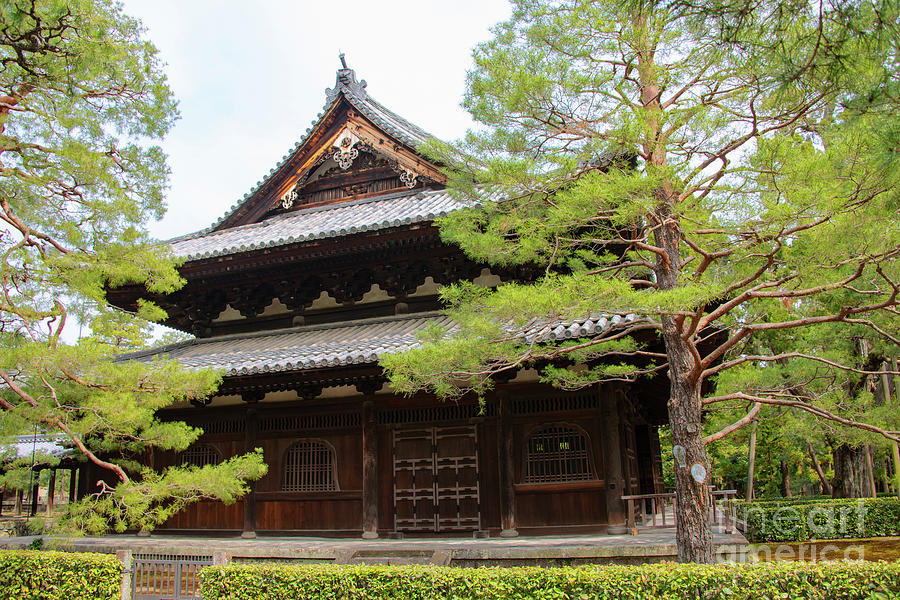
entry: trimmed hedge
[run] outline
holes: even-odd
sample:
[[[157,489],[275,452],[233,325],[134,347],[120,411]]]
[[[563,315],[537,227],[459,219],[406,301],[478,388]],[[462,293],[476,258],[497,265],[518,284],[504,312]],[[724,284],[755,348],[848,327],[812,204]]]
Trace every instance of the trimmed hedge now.
[[[900,598],[900,563],[861,563],[772,563],[753,565],[721,565],[667,564],[563,568],[466,568],[403,566],[323,566],[239,565],[224,567],[206,567],[201,573],[201,590],[204,600],[500,600],[636,600],[659,599],[663,600],[822,599],[839,598],[849,600]]]
[[[0,551],[0,600],[114,600],[119,598],[123,566],[113,555],[20,550]]]
[[[748,500],[742,499],[735,499],[731,501],[735,506],[754,505],[768,505],[773,504],[786,505],[815,503],[835,501],[831,496],[817,495],[815,496],[802,496],[787,498],[780,497],[774,498]]]
[[[804,503],[745,503],[737,507],[738,518],[746,523],[745,534],[748,540],[754,543],[864,538],[900,535],[900,498],[869,498],[859,499],[818,500]]]

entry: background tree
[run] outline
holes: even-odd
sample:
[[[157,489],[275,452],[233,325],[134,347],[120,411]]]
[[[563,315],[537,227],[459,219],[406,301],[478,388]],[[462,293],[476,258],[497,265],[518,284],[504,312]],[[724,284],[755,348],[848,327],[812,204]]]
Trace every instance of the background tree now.
[[[160,423],[154,412],[172,403],[206,395],[217,387],[218,374],[187,372],[170,363],[115,362],[114,353],[141,331],[123,329],[120,317],[95,321],[98,334],[72,342],[70,315],[87,303],[104,309],[105,288],[131,282],[143,283],[149,292],[170,293],[182,284],[171,258],[148,238],[145,225],[164,213],[163,193],[168,173],[163,152],[151,142],[165,134],[178,114],[153,46],[143,38],[141,24],[123,14],[117,2],[103,0],[20,0],[0,4],[0,317],[0,435],[61,431],[75,450],[111,475],[93,497],[96,502],[73,513],[67,523],[92,531],[111,525],[152,527],[189,502],[205,496],[231,501],[246,490],[245,481],[261,476],[266,469],[257,453],[235,458],[215,468],[169,470],[161,474],[140,468],[131,460],[151,448],[184,450],[201,432],[180,423]],[[139,316],[149,320],[161,315],[158,308],[144,303]]]
[[[665,373],[671,382],[668,406],[672,443],[685,447],[688,463],[709,466],[704,446],[751,421],[762,405],[789,407],[896,439],[900,433],[858,421],[817,404],[817,397],[784,382],[770,366],[787,360],[850,370],[814,349],[790,346],[789,340],[805,328],[854,324],[897,343],[897,162],[882,132],[897,131],[896,20],[867,4],[840,6],[823,3],[723,3],[694,7],[687,3],[518,0],[510,20],[495,27],[493,39],[477,48],[464,105],[483,126],[456,148],[434,148],[450,166],[450,187],[480,206],[453,214],[440,223],[443,239],[460,245],[473,258],[495,264],[539,263],[547,274],[531,285],[506,284],[490,291],[464,283],[444,289],[443,298],[460,328],[454,333],[431,331],[423,348],[384,360],[394,386],[409,393],[427,385],[444,397],[489,389],[493,373],[523,364],[548,362],[543,380],[571,388]],[[686,469],[676,469],[679,558],[684,561],[712,562],[712,535],[706,518],[708,482],[694,481]],[[539,333],[594,313],[625,316],[599,337],[559,343]],[[721,407],[749,411],[743,418],[719,432],[703,431],[701,413]],[[772,334],[791,349],[767,353],[757,339]],[[730,370],[741,386],[753,379],[751,388],[734,387],[721,380]],[[703,396],[704,384],[719,379],[718,390]],[[637,343],[650,332],[657,343]]]

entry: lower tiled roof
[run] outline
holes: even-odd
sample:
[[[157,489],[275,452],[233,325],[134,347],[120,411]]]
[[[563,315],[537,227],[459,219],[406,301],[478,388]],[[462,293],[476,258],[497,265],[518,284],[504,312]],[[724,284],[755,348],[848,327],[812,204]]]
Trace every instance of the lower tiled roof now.
[[[439,313],[423,313],[416,315],[378,318],[315,326],[304,326],[288,329],[196,339],[165,347],[124,355],[121,359],[148,360],[158,356],[171,358],[188,368],[211,368],[224,371],[226,376],[235,376],[370,363],[376,363],[382,355],[418,346],[416,333],[432,325],[452,326],[450,319]]]
[[[383,355],[419,346],[417,333],[435,324],[452,331],[457,327],[450,318],[438,311],[391,317],[383,317],[338,323],[197,339],[168,346],[121,356],[123,360],[150,360],[156,357],[172,358],[187,368],[211,368],[223,371],[226,376],[235,376],[292,371],[359,364],[376,364]],[[527,343],[596,336],[609,330],[629,325],[642,319],[634,315],[614,316],[596,314],[586,319],[550,322],[545,320],[532,323],[518,333]]]

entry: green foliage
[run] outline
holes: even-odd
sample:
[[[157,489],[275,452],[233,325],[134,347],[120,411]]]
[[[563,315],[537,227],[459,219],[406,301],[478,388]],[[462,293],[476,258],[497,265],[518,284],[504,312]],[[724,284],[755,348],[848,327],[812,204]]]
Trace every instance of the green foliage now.
[[[747,502],[737,504],[739,518],[746,522],[746,538],[755,543],[880,537],[900,535],[900,498],[871,498],[867,499],[825,499],[798,501]]]
[[[248,566],[208,567],[201,572],[201,592],[204,600],[224,600],[229,599],[260,600],[289,598],[298,600],[395,599],[442,600],[448,598],[459,600],[521,599],[548,600],[579,599],[646,599],[677,600],[693,598],[738,600],[760,598],[821,599],[828,598],[863,599],[900,597],[900,564],[842,563],[773,563],[757,565],[722,565],[716,566],[660,564],[640,566],[613,566],[547,569],[543,568],[481,568],[477,569],[429,567]]]
[[[5,551],[0,551],[0,600],[114,600],[119,598],[123,567],[115,557],[110,555],[38,551]]]
[[[66,511],[57,521],[55,529],[68,534],[100,535],[109,530],[122,533],[129,529],[152,530],[191,503],[201,500],[214,500],[230,505],[249,491],[248,481],[260,479],[268,470],[261,450],[230,458],[217,465],[170,467],[160,473],[144,467],[131,479],[116,486],[114,493],[104,494],[67,506]]]
[[[457,328],[400,357],[391,355],[383,363],[395,388],[406,393],[429,388],[445,398],[490,390],[493,375],[510,368],[541,366],[543,380],[569,389],[666,373],[674,383],[669,403],[673,442],[688,449],[690,463],[707,464],[702,437],[742,416],[755,402],[798,408],[844,425],[874,424],[886,438],[900,439],[895,410],[874,411],[860,381],[877,375],[872,364],[860,364],[843,344],[862,332],[879,351],[896,351],[900,322],[896,317],[900,279],[900,163],[897,145],[900,79],[896,65],[900,39],[897,3],[677,2],[649,3],[612,0],[514,0],[511,19],[494,27],[494,38],[476,47],[464,104],[480,127],[454,146],[432,143],[428,150],[447,166],[448,187],[469,205],[439,221],[443,240],[458,245],[473,259],[535,275],[531,284],[506,283],[491,291],[458,284],[443,294]],[[557,337],[553,330],[604,316],[609,320],[601,330]],[[684,494],[693,481],[676,470],[676,488]],[[637,345],[624,351],[618,343],[629,336]],[[711,547],[709,530],[697,535]]]
[[[62,433],[75,451],[110,471],[119,484],[90,497],[102,517],[91,520],[91,530],[104,519],[118,527],[122,521],[151,528],[168,511],[199,497],[232,497],[244,489],[246,480],[262,474],[255,454],[203,473],[192,486],[184,480],[195,474],[171,470],[160,476],[139,469],[134,459],[152,448],[182,450],[201,433],[181,423],[161,423],[154,414],[163,407],[212,394],[221,379],[215,372],[189,372],[170,362],[117,362],[115,354],[143,346],[148,332],[147,322],[165,314],[150,302],[139,302],[134,316],[110,309],[105,302],[107,288],[129,283],[142,285],[149,293],[170,294],[183,284],[174,259],[147,234],[147,223],[162,216],[168,172],[164,154],[156,144],[179,116],[154,46],[144,38],[143,27],[112,0],[43,0],[0,3],[0,146],[0,326],[0,441],[17,434]],[[3,484],[21,488],[27,463],[6,462]],[[76,318],[92,332],[76,341],[69,328]],[[110,515],[110,505],[125,511],[121,516]],[[39,457],[51,466],[55,459]]]

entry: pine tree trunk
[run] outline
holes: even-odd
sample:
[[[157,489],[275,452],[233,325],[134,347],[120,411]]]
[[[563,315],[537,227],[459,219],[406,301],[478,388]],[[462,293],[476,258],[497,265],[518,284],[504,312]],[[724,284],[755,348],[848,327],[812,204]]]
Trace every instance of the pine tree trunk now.
[[[709,469],[701,424],[701,383],[695,359],[696,351],[692,353],[689,341],[683,337],[683,322],[672,316],[663,316],[661,320],[663,340],[667,354],[670,389],[668,412],[673,444],[682,446],[686,453],[686,467],[675,465],[676,498],[675,502],[676,540],[679,561],[712,564],[714,560],[712,527],[708,518],[711,496],[706,477],[697,482],[691,474],[692,470],[702,468],[702,473],[708,473]],[[659,289],[673,289],[677,287],[682,264],[679,250],[680,234],[663,202],[658,216],[661,222],[654,235],[657,245],[665,250],[668,259],[658,258],[655,268]],[[665,188],[657,192],[661,199],[671,197],[673,190]]]
[[[781,459],[780,463],[781,483],[781,490],[783,498],[792,498],[790,475],[790,467],[786,460]]]
[[[847,444],[839,444],[833,451],[835,476],[833,486],[833,498],[859,498],[870,497],[874,495],[874,491],[871,486],[872,478],[869,471],[869,462],[865,446],[853,447]]]
[[[689,385],[679,373],[692,359],[686,350],[682,355],[676,348],[667,349],[670,363],[671,390],[668,408],[673,445],[679,445],[685,448],[687,466],[683,468],[676,464],[675,469],[676,495],[675,507],[676,521],[676,538],[679,562],[714,563],[712,531],[708,517],[710,493],[706,482],[698,482],[690,475],[693,465],[700,465],[708,472],[708,464],[702,437],[699,385]],[[680,366],[672,365],[680,362]]]

